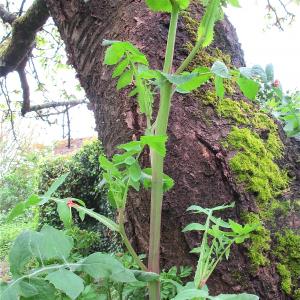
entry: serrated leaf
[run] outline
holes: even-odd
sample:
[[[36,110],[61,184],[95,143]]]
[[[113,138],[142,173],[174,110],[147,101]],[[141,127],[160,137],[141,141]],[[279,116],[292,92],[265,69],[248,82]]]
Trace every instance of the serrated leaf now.
[[[214,34],[214,26],[217,21],[221,19],[222,15],[220,0],[211,0],[207,6],[206,9],[205,13],[201,21],[198,31],[198,40],[202,40],[202,47],[206,47],[210,45],[213,40]]]
[[[113,72],[112,77],[113,78],[119,77],[125,70],[126,68],[129,64],[129,60],[126,58],[120,62],[116,67]]]
[[[192,223],[188,225],[182,230],[182,232],[193,231],[204,231],[206,230],[205,226],[199,223]]]
[[[128,169],[129,176],[132,180],[132,181],[136,182],[140,180],[141,176],[141,169],[139,164],[138,163],[138,162],[133,163],[135,164],[130,165],[130,167]]]
[[[65,269],[60,269],[60,270],[53,272],[46,276],[46,280],[47,280],[55,286],[55,287],[63,292],[72,299],[76,299],[84,289],[84,287],[83,280],[78,276],[72,272]]]
[[[133,141],[123,144],[117,146],[118,149],[123,149],[127,151],[131,151],[140,152],[142,149],[142,143],[139,141]]]
[[[125,71],[119,78],[117,84],[117,90],[124,88],[132,83],[133,77],[133,70],[132,69]]]
[[[141,141],[144,145],[148,145],[151,149],[155,151],[160,155],[163,157],[166,155],[166,146],[167,136],[153,136],[147,135],[149,136],[143,136],[141,137]]]
[[[104,64],[109,65],[114,65],[118,63],[124,55],[124,54],[126,50],[122,43],[120,42],[116,42],[106,49],[105,54],[104,60]]]

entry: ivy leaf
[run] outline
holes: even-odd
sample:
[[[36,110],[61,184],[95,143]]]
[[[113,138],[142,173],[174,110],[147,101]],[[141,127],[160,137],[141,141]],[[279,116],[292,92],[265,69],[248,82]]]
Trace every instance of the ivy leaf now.
[[[237,80],[237,83],[239,86],[241,90],[246,97],[251,100],[255,100],[255,99],[260,88],[259,84],[253,80],[251,79],[246,78],[242,76]]]
[[[214,24],[223,17],[220,2],[220,0],[211,0],[206,8],[206,10],[204,15],[201,21],[198,31],[198,40],[202,40],[202,47],[206,47],[210,45],[213,40],[214,34]]]
[[[226,65],[222,62],[220,61],[216,61],[213,65],[211,69],[212,73],[213,73],[218,76],[222,78],[230,78],[230,74],[228,69]]]
[[[63,292],[72,299],[76,299],[84,289],[84,287],[83,280],[78,276],[72,272],[65,269],[60,269],[60,270],[53,272],[46,276],[46,280],[47,280],[55,286],[55,287]]]

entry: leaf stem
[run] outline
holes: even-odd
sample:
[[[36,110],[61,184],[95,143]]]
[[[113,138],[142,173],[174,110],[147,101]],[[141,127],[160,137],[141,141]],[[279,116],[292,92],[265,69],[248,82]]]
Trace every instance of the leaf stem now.
[[[188,66],[194,58],[200,49],[202,48],[204,38],[200,38],[196,43],[194,47],[187,57],[182,63],[176,71],[175,74],[177,74],[177,75],[183,72]]]
[[[141,270],[146,271],[147,271],[147,268],[143,263],[133,248],[126,234],[124,226],[124,209],[119,209],[119,232],[126,247],[129,252],[134,259],[135,261],[141,269]]]
[[[159,274],[160,272],[160,247],[161,225],[161,218],[163,194],[163,172],[164,158],[154,151],[151,154],[152,177],[151,194],[150,230],[149,254],[148,267],[149,271]],[[155,135],[166,135],[171,104],[172,88],[172,84],[166,81],[162,85],[160,93],[160,105],[156,121],[156,126]],[[178,5],[173,4],[172,9],[168,39],[163,70],[166,73],[170,73],[172,69],[173,60],[176,35],[179,11]],[[154,281],[149,284],[149,300],[160,300],[160,285],[159,281]]]

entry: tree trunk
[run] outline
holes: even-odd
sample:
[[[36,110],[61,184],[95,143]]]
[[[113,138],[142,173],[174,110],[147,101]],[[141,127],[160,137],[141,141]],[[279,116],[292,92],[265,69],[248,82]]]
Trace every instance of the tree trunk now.
[[[253,212],[259,215],[258,194],[248,189],[247,182],[240,183],[232,169],[230,161],[238,151],[224,146],[224,142],[235,125],[255,131],[264,143],[268,138],[268,130],[254,127],[246,123],[242,125],[232,116],[220,113],[212,96],[210,83],[205,88],[189,96],[176,95],[173,99],[168,132],[169,138],[165,172],[175,180],[175,187],[165,195],[163,204],[162,225],[161,262],[165,268],[175,265],[195,265],[197,257],[188,253],[200,240],[200,235],[192,233],[184,234],[180,230],[196,219],[185,211],[190,205],[197,204],[207,208],[234,201],[237,207],[222,214],[222,218],[228,217],[241,221],[241,217]],[[75,68],[80,82],[87,94],[91,108],[95,114],[97,130],[107,154],[111,155],[118,144],[135,139],[143,133],[146,121],[138,114],[136,100],[127,96],[127,91],[116,92],[115,81],[111,79],[111,69],[102,65],[104,49],[101,45],[102,39],[127,40],[137,45],[147,55],[152,67],[161,69],[169,20],[169,15],[151,13],[145,6],[144,1],[136,0],[91,0],[87,1],[75,0],[47,0],[48,7],[65,43],[69,61]],[[281,290],[281,278],[276,272],[276,256],[271,252],[264,249],[266,257],[272,261],[268,264],[254,267],[248,253],[251,242],[246,245],[233,248],[229,261],[222,262],[208,283],[214,293],[229,292],[229,293],[246,291],[258,294],[263,299],[293,299]],[[234,29],[226,17],[216,25],[215,41],[212,47],[198,57],[194,64],[209,65],[218,57],[238,67],[244,65],[243,55]],[[131,193],[127,208],[127,229],[138,252],[147,254],[148,250],[150,196],[147,191],[140,194]],[[187,55],[189,42],[194,38],[194,19],[199,19],[202,13],[202,8],[194,2],[188,13],[181,14],[176,46],[175,65],[179,64]],[[288,199],[299,198],[299,145],[285,138],[286,154],[281,162],[290,164],[290,176],[295,178],[290,186]],[[289,225],[299,229],[299,218],[288,211]],[[241,95],[229,86],[226,91],[234,101],[241,99]],[[248,113],[251,120],[251,110],[258,111],[256,107],[246,102],[251,109]],[[148,160],[144,154],[143,163],[147,164]],[[272,234],[275,227],[273,223]]]

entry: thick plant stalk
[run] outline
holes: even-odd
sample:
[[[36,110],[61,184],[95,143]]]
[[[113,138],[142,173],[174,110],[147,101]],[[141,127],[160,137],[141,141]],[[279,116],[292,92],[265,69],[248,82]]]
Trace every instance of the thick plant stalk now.
[[[151,163],[152,167],[151,207],[150,218],[150,234],[149,253],[148,270],[160,274],[160,269],[159,261],[160,259],[160,247],[161,225],[161,217],[163,194],[163,172],[164,158],[153,150]],[[161,87],[160,100],[160,105],[156,121],[156,126],[155,135],[166,135],[170,110],[172,93],[172,84],[166,80]],[[177,5],[173,5],[170,24],[164,67],[162,72],[170,73],[172,68],[176,35],[179,9]],[[150,283],[149,288],[149,300],[160,300],[160,285],[159,281]]]

